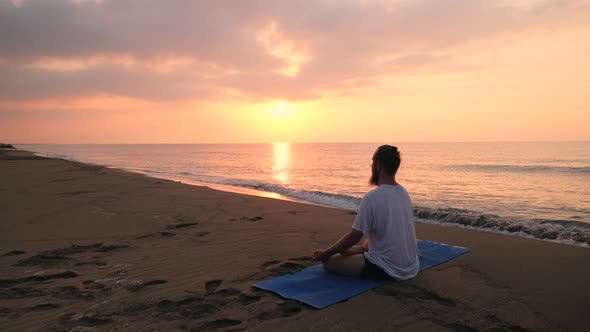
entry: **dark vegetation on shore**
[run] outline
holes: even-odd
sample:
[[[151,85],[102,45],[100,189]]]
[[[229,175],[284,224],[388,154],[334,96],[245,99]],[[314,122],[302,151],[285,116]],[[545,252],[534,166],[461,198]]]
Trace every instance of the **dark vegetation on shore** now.
[[[13,145],[9,144],[0,143],[0,148],[15,149],[15,147]]]

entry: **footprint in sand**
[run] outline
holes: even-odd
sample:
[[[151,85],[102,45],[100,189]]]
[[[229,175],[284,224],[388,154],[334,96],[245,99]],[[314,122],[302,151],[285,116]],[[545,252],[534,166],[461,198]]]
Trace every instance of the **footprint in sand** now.
[[[21,315],[22,310],[7,308],[0,308],[0,318],[9,319],[16,319],[20,317]]]
[[[5,317],[10,319],[14,319],[20,317],[22,313],[30,312],[34,312],[45,311],[55,309],[62,308],[62,305],[58,304],[50,303],[43,303],[45,304],[40,304],[30,307],[22,309],[0,308],[0,317]]]
[[[31,297],[39,297],[48,295],[48,292],[45,290],[36,289],[31,287],[13,287],[6,289],[0,289],[0,300],[11,299],[19,299]]]
[[[177,301],[171,300],[163,300],[158,303],[158,308],[162,310],[168,310],[183,306],[189,305],[195,303],[195,302],[200,303],[202,302],[203,298],[201,297],[188,297]]]
[[[21,255],[26,253],[26,251],[20,250],[16,250],[5,253],[1,256],[0,257],[10,256]]]
[[[60,304],[48,303],[44,303],[46,304],[42,304],[36,305],[33,307],[26,309],[29,311],[43,311],[61,308],[62,307]]]
[[[49,292],[53,297],[61,299],[70,300],[79,300],[92,301],[96,300],[96,295],[100,294],[87,291],[81,291],[78,287],[74,286],[64,286],[62,287],[58,287],[52,288]],[[108,292],[102,294],[108,294]]]
[[[103,267],[107,265],[106,262],[100,261],[89,261],[87,262],[80,262],[75,264],[75,266],[92,266]]]
[[[264,269],[270,266],[275,265],[279,263],[280,263],[280,261],[272,260],[273,261],[269,261],[265,262],[258,267],[258,269]]]
[[[125,287],[128,291],[133,292],[138,292],[144,290],[146,287],[155,285],[159,285],[167,283],[167,281],[165,280],[150,280],[152,281],[147,281],[145,282],[141,281],[137,281],[133,282],[126,286]]]
[[[194,226],[200,224],[197,222],[193,222],[195,223],[186,223],[176,224],[168,225],[167,224],[166,229],[179,229]]]
[[[101,283],[99,283],[93,280],[87,280],[82,283],[86,289],[92,289],[97,290],[104,289],[105,287],[105,285]]]
[[[218,320],[207,322],[196,328],[190,330],[192,332],[209,331],[217,329],[226,328],[236,326],[241,324],[242,322],[238,320],[228,319],[218,319]]]
[[[26,259],[21,260],[13,266],[26,266],[47,265],[54,265],[62,263],[70,259],[62,255],[56,255],[43,254],[39,255],[35,255]]]
[[[143,284],[145,286],[158,285],[167,283],[167,281],[165,280],[151,280],[153,281],[148,281]]]
[[[210,316],[219,310],[219,305],[208,303],[203,303],[204,299],[201,297],[189,297],[178,301],[168,300],[163,300],[157,305],[157,309],[160,313],[155,316],[159,318],[168,321],[183,319],[199,319]]]
[[[68,262],[71,258],[67,257],[67,256],[84,253],[105,253],[127,248],[127,245],[104,245],[100,242],[95,244],[87,245],[74,245],[64,248],[46,251],[28,258],[19,261],[15,266],[25,266],[48,265],[54,265]]]
[[[64,256],[76,254],[84,252],[93,251],[99,249],[104,244],[100,243],[95,243],[97,244],[85,245],[72,245],[69,247],[57,249],[52,250],[44,252],[45,254],[54,255],[62,255]]]
[[[253,217],[243,216],[238,219],[241,221],[260,221],[264,219],[262,216],[255,216]],[[235,222],[235,219],[234,220]]]
[[[302,210],[296,211],[298,210],[290,210],[285,213],[292,215],[303,214],[308,213],[308,211]]]
[[[208,294],[213,292],[222,284],[223,280],[215,279],[217,280],[213,280],[209,281],[205,284],[205,288]]]
[[[65,196],[74,196],[91,193],[93,193],[96,191],[73,191],[71,192],[64,192],[58,193],[58,195]]]
[[[151,311],[156,305],[152,303],[136,303],[127,306],[119,307],[110,313],[113,316],[120,316],[129,317],[139,315],[147,315],[147,312],[151,312]]]
[[[168,231],[164,231],[154,234],[148,234],[136,237],[136,239],[140,239],[149,238],[153,236],[158,234],[162,237],[172,237],[176,236],[176,234]],[[164,229],[171,230],[176,230],[196,225],[200,224],[198,223],[186,223],[184,224],[179,224],[167,225]],[[195,235],[200,237],[209,234],[209,232],[202,232],[194,234]]]
[[[137,240],[144,239],[158,237],[164,237],[168,238],[176,236],[176,234],[171,232],[164,231],[162,232],[152,233],[135,237],[135,239],[139,239]]]
[[[12,319],[16,319],[20,317],[21,316],[20,311],[9,308],[0,308],[0,318]]]
[[[217,279],[208,282],[204,285],[208,293],[203,296],[193,296],[184,298],[177,300],[165,300],[161,301],[157,304],[156,309],[159,313],[155,315],[160,319],[167,320],[210,318],[214,314],[223,310],[223,308],[236,302],[242,305],[247,305],[259,301],[262,296],[254,294],[242,294],[239,289],[231,288],[217,290],[224,281]],[[197,328],[193,329],[194,331],[209,330],[234,326],[241,324],[241,322],[234,320],[219,319],[212,322],[207,322]],[[286,309],[283,311],[290,311]]]
[[[429,302],[433,302],[437,304],[450,307],[454,307],[457,305],[456,301],[450,298],[442,297],[435,292],[431,290],[413,285],[397,283],[393,283],[375,289],[372,291],[376,294],[386,296],[391,296],[401,298],[406,298]]]
[[[128,248],[128,246],[126,245],[110,245],[104,246],[106,245],[101,245],[101,246],[94,250],[92,251],[97,253],[99,252],[101,253],[114,251],[116,250]]]
[[[258,280],[263,280],[282,275],[296,272],[305,268],[311,264],[304,265],[299,263],[288,261],[266,261],[257,268],[261,271],[248,275],[244,278],[236,280],[234,280],[240,282]],[[304,261],[308,261],[308,256],[296,258],[290,260]]]
[[[210,293],[206,296],[209,296],[221,298],[225,298],[235,296],[241,294],[241,292],[237,289],[233,288],[230,288],[226,289],[222,289],[217,291],[213,293]]]
[[[97,297],[110,295],[110,289],[108,288],[102,289],[96,292],[86,291],[81,291],[77,286],[60,286],[62,287],[44,288],[22,287],[13,287],[6,289],[0,289],[0,300],[7,299],[18,299],[36,297],[51,296],[60,299],[94,301]]]
[[[277,273],[282,275],[283,274],[291,273],[299,270],[305,268],[305,266],[301,264],[297,263],[289,262],[284,262],[279,264],[279,265],[274,267],[270,270],[273,274]]]
[[[282,304],[277,305],[276,309],[270,311],[264,312],[258,315],[258,318],[263,321],[275,319],[289,317],[297,314],[302,311],[302,306],[295,301],[290,300]]]
[[[71,271],[65,271],[63,272],[50,274],[38,275],[27,277],[11,279],[0,279],[0,287],[10,287],[14,285],[22,283],[35,282],[40,282],[47,281],[55,279],[60,279],[75,278],[79,275]]]
[[[207,293],[205,298],[217,303],[232,303],[237,302],[243,305],[247,305],[252,303],[257,302],[261,299],[261,295],[251,294],[246,294],[242,293],[239,289],[233,288],[228,288],[217,290],[220,285],[222,284],[223,280],[214,280],[209,282],[205,286]]]
[[[291,273],[306,267],[304,265],[297,263],[287,261],[283,262],[279,261],[268,261],[259,266],[259,269],[263,269],[273,273]]]
[[[240,294],[239,298],[238,299],[238,303],[242,304],[243,305],[248,305],[257,302],[261,299],[261,296],[252,294],[253,295],[245,294]]]
[[[58,320],[60,324],[64,325],[68,327],[75,327],[79,326],[84,327],[92,327],[103,326],[114,322],[110,319],[106,318],[102,318],[90,316],[82,316],[74,313],[70,313],[63,316]]]

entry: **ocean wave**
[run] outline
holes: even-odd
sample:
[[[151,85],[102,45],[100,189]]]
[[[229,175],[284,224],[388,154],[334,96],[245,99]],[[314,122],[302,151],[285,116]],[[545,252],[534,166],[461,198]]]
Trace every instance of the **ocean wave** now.
[[[264,181],[245,179],[240,179],[204,174],[196,174],[184,171],[178,172],[166,172],[142,169],[139,172],[150,174],[158,174],[155,176],[161,176],[176,180],[186,180],[190,182],[194,182],[206,184],[213,184],[250,189],[277,194],[288,198],[310,203],[356,211],[360,204],[361,198],[343,194],[338,194],[312,190],[308,190],[291,188],[275,183]]]
[[[514,172],[536,173],[537,172],[556,172],[565,173],[586,174],[590,174],[590,166],[558,166],[536,165],[516,165],[494,164],[469,164],[465,165],[461,165],[449,166],[450,168],[477,171],[491,171]]]
[[[484,214],[464,209],[450,208],[433,208],[415,206],[414,211],[416,219],[421,222],[434,223],[446,226],[457,226],[515,236],[545,240],[586,247],[590,247],[590,224],[581,221],[548,219],[528,219],[512,217],[507,217],[490,214]],[[311,203],[350,210],[357,212],[362,198],[347,195],[316,191],[289,188],[282,185],[262,181],[241,179],[232,179],[212,176],[200,177],[201,182],[206,182],[246,188],[279,194],[286,197]]]
[[[44,152],[36,151],[32,150],[33,154],[37,156],[42,157],[57,159],[74,161],[78,161],[73,158],[69,155],[61,153],[51,152]]]
[[[251,189],[279,194],[289,198],[322,205],[339,208],[357,211],[360,204],[361,198],[342,194],[329,193],[325,192],[290,188],[284,186],[266,182],[250,180],[243,180],[229,179],[218,182],[218,184],[243,187]]]
[[[414,214],[418,220],[445,225],[453,225],[511,235],[554,241],[567,244],[572,244],[586,247],[590,246],[590,224],[571,220],[530,219],[506,217],[490,214],[482,214],[465,210],[461,210],[449,208],[440,208],[414,207]]]
[[[46,157],[49,158],[67,160],[73,160],[72,158],[67,155],[63,154],[55,153],[43,153],[35,152],[34,154],[38,156]]]

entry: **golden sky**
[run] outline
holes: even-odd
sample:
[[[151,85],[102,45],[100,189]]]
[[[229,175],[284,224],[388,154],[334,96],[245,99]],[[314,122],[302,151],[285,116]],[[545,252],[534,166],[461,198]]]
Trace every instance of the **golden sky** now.
[[[100,0],[0,0],[0,143],[89,143],[342,142],[478,141],[590,140],[590,0],[445,1],[407,0],[220,1]]]

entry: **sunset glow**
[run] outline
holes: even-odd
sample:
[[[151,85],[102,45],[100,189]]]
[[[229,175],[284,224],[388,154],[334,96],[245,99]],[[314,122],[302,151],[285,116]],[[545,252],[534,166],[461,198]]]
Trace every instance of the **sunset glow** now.
[[[590,140],[590,42],[590,3],[585,0],[493,2],[384,1],[236,2],[229,7],[215,2],[146,1],[139,13],[131,3],[112,1],[24,0],[0,2],[0,20],[6,23],[0,33],[0,140],[15,143],[116,143],[305,142]],[[151,24],[157,12],[159,24]]]
[[[274,119],[281,120],[287,120],[292,116],[293,116],[294,109],[292,105],[290,105],[286,102],[284,100],[280,100],[272,105],[271,110],[272,115]]]

